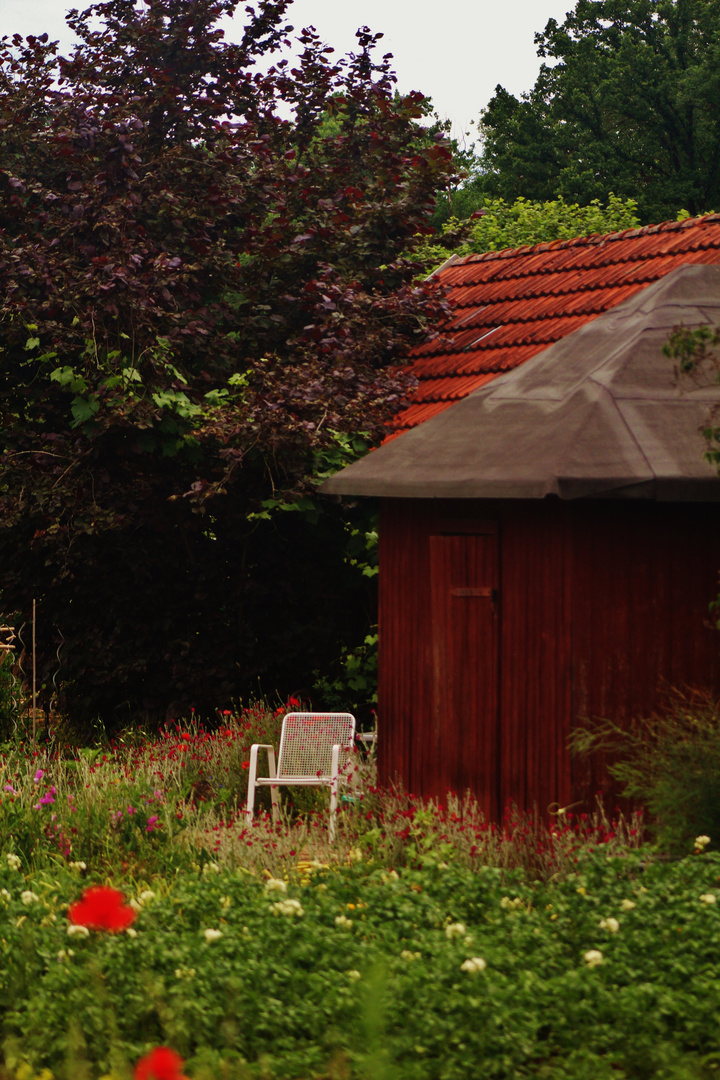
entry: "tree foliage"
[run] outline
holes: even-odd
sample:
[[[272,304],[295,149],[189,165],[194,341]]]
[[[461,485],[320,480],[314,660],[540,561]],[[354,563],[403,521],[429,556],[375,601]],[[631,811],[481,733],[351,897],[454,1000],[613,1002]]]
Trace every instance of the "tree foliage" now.
[[[484,142],[481,161],[483,190],[507,198],[551,199],[559,195],[582,204],[605,199],[610,191],[636,199],[643,222],[673,219],[682,208],[696,215],[720,205],[720,30],[720,0],[579,0],[561,25],[551,19],[535,39],[539,55],[546,60],[532,90],[518,99],[499,85],[481,120]]]
[[[441,227],[443,244],[431,236],[420,244],[413,256],[428,274],[442,264],[451,250],[461,255],[512,248],[563,239],[607,233],[639,226],[634,199],[623,200],[611,192],[605,207],[597,200],[586,206],[566,203],[562,197],[544,202],[528,200],[521,196],[510,204],[501,198],[482,198],[482,209],[464,223],[453,217]]]
[[[161,716],[169,702],[210,708],[262,678],[274,685],[295,682],[336,644],[347,616],[337,605],[350,589],[347,566],[326,551],[342,551],[343,521],[331,512],[318,516],[310,500],[313,475],[378,441],[385,420],[401,403],[405,385],[392,366],[443,307],[431,286],[414,282],[410,252],[454,166],[444,136],[428,140],[418,126],[422,95],[397,96],[389,57],[376,58],[378,36],[361,29],[355,54],[337,62],[311,29],[302,31],[297,62],[287,60],[289,0],[263,0],[248,9],[240,42],[226,43],[217,21],[235,11],[238,0],[106,0],[67,17],[80,43],[68,58],[46,36],[3,38],[0,55],[0,405],[3,420],[0,462],[0,589],[6,610],[26,611],[31,595],[40,599],[43,669],[49,673],[59,640],[67,706],[81,716],[115,709]],[[304,513],[266,514],[290,492]]]

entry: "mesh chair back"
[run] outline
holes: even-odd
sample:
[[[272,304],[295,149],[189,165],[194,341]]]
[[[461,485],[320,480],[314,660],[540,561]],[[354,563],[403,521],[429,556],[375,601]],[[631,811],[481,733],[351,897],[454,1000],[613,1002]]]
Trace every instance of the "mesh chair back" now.
[[[289,713],[284,717],[282,729],[278,763],[278,777],[291,777],[329,776],[332,766],[332,747],[337,744],[351,749],[354,741],[355,718],[349,713]]]

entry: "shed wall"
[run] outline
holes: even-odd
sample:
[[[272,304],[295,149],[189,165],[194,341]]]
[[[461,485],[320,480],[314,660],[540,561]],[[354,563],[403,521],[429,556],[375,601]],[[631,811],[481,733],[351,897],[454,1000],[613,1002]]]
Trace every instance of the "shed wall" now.
[[[598,790],[613,795],[604,760],[572,761],[566,747],[572,725],[582,717],[611,716],[621,721],[656,708],[669,686],[707,686],[718,690],[720,637],[708,622],[708,603],[715,597],[720,566],[720,508],[711,505],[608,501],[387,500],[381,500],[380,553],[380,604],[379,765],[384,781],[398,775],[411,792],[443,799],[461,776],[496,819],[509,799],[527,810],[582,800],[590,807]],[[497,693],[479,704],[470,701],[464,715],[440,718],[441,751],[438,746],[438,700],[452,700],[436,683],[445,677],[438,661],[437,630],[466,639],[447,643],[442,662],[468,664],[467,636],[474,633],[464,609],[456,618],[440,597],[431,551],[439,549],[436,538],[486,533],[494,528],[497,536]],[[496,778],[489,784],[487,759],[471,785],[468,772],[468,747],[478,747],[477,724],[488,744],[496,743]],[[478,666],[484,673],[490,646],[483,627],[477,632]],[[470,672],[466,684],[478,686],[478,672]]]

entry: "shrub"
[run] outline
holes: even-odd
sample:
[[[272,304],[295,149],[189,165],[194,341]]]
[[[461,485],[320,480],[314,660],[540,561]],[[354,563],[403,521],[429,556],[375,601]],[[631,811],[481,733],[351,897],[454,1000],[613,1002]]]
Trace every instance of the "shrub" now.
[[[671,691],[663,711],[635,720],[626,730],[609,720],[598,721],[590,728],[577,729],[571,740],[573,751],[583,753],[606,751],[618,757],[609,767],[610,774],[624,785],[623,795],[646,806],[650,816],[648,825],[662,850],[673,856],[683,854],[692,847],[693,839],[701,834],[711,836],[715,848],[720,847],[720,704],[708,695],[697,691]]]

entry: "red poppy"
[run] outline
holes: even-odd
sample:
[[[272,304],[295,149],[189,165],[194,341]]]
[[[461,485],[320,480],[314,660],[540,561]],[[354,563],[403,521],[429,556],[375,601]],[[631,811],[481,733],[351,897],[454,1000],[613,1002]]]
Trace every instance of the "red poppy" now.
[[[82,899],[69,907],[69,919],[74,924],[97,930],[121,931],[129,927],[136,917],[136,912],[125,904],[123,894],[118,890],[105,886],[93,886],[85,889]]]
[[[189,1080],[182,1074],[183,1060],[176,1052],[167,1047],[157,1047],[137,1063],[134,1072],[134,1080]]]

